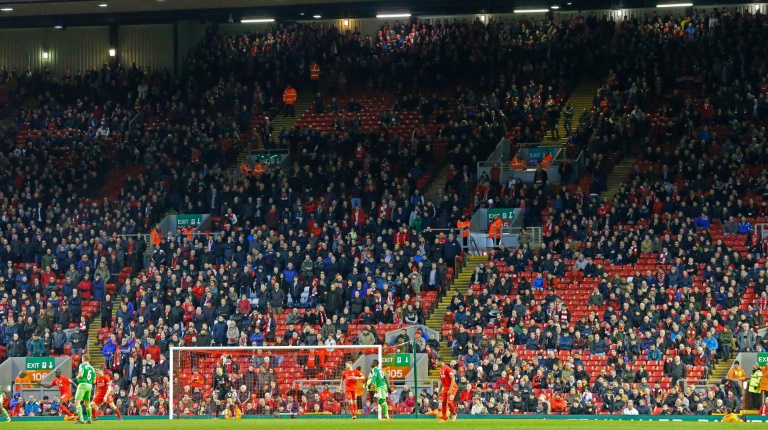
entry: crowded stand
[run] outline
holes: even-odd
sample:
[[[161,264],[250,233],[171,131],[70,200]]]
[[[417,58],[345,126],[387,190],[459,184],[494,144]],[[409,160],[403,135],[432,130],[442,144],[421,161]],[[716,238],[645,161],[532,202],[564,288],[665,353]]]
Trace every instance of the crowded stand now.
[[[457,358],[449,363],[456,373],[456,407],[459,414],[627,414],[712,414],[743,408],[741,385],[730,380],[700,394],[682,381],[705,381],[717,360],[729,360],[734,352],[762,350],[768,339],[757,334],[768,314],[763,243],[754,227],[764,215],[763,126],[767,85],[759,58],[763,35],[743,28],[763,25],[763,15],[736,15],[715,9],[688,17],[650,16],[615,23],[592,14],[568,20],[394,22],[372,36],[310,24],[230,36],[212,30],[192,53],[184,77],[135,65],[56,75],[51,71],[4,72],[2,78],[26,96],[11,98],[22,105],[13,127],[3,131],[4,196],[0,261],[4,261],[0,349],[9,357],[71,355],[76,366],[85,351],[102,356],[116,386],[115,403],[124,415],[210,414],[219,412],[210,395],[217,365],[222,365],[237,386],[235,400],[243,414],[300,413],[344,413],[342,393],[314,384],[305,391],[285,382],[287,377],[314,375],[296,366],[289,369],[230,356],[186,369],[178,405],[168,405],[170,346],[381,345],[387,332],[424,323],[437,305],[449,309],[441,333]],[[573,183],[500,184],[495,175],[476,177],[476,167],[504,136],[516,143],[543,141],[557,126],[565,102],[577,79],[601,68],[605,76],[591,111],[579,112],[567,148],[585,152],[585,178]],[[447,292],[466,258],[456,224],[479,206],[524,208],[527,226],[542,226],[544,244],[535,248],[521,235],[521,249],[494,248],[466,294]],[[195,236],[177,232],[144,240],[169,210],[182,214],[211,213],[214,230]],[[290,149],[291,167],[269,166],[258,174],[248,166],[228,170],[242,150],[249,147]],[[406,385],[389,397],[395,413],[435,414],[442,406],[437,393],[413,392]],[[299,112],[293,129],[272,130],[271,120],[290,111],[281,102],[288,86],[317,93],[310,111]],[[642,152],[636,168],[613,202],[589,196],[605,190],[612,164],[633,151]],[[427,352],[432,369],[440,362],[438,341],[417,331],[418,343],[403,334],[384,350]],[[427,201],[422,191],[446,164],[448,182],[439,202]],[[36,402],[13,396],[12,415],[34,414]],[[318,89],[307,71],[319,64],[329,85]],[[102,323],[96,340],[85,335],[96,315]],[[361,401],[362,414],[376,413],[376,402]],[[720,51],[726,43],[739,47],[739,58]],[[690,65],[672,67],[669,58],[690,58]],[[341,357],[330,355],[327,366],[342,367]],[[39,408],[58,412],[57,398]]]
[[[544,242],[539,249],[531,249],[526,235],[520,250],[497,249],[491,252],[487,265],[473,274],[472,292],[454,295],[443,327],[458,355],[461,380],[458,406],[473,413],[516,412],[539,413],[704,415],[744,409],[744,371],[736,365],[725,381],[702,393],[692,385],[703,385],[717,360],[730,360],[734,352],[765,352],[768,336],[759,336],[768,315],[763,241],[754,226],[764,222],[762,149],[765,94],[760,49],[739,51],[737,67],[723,45],[727,41],[760,47],[765,36],[748,28],[763,26],[765,16],[714,10],[683,18],[624,19],[615,42],[627,59],[617,62],[595,99],[595,111],[582,116],[577,136],[587,136],[586,149],[594,158],[606,151],[621,151],[634,144],[641,153],[638,163],[613,201],[589,199],[584,190],[566,186],[550,197],[551,209],[542,216]],[[691,58],[684,68],[675,66],[671,58]],[[665,88],[674,88],[670,96],[663,96]]]

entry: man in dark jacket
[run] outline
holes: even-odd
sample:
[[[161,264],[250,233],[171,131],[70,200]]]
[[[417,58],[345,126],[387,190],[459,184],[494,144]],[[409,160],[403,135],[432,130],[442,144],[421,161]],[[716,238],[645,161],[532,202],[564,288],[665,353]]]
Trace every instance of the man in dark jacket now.
[[[458,241],[455,238],[453,234],[449,234],[448,239],[444,245],[443,254],[444,258],[446,262],[449,266],[453,265],[455,261],[455,257],[461,254],[462,248]]]
[[[272,310],[273,314],[278,315],[282,314],[287,298],[285,293],[280,287],[279,283],[275,283],[274,290],[270,291],[269,304]]]
[[[78,355],[82,354],[84,349],[88,348],[87,341],[87,335],[81,331],[79,327],[77,327],[71,337],[72,353]]]
[[[223,316],[219,316],[218,321],[214,325],[212,329],[213,343],[214,346],[223,346],[227,344],[227,338],[226,334],[227,328],[227,324],[225,321]]]
[[[325,300],[326,302],[325,307],[328,315],[334,315],[338,313],[342,310],[344,303],[343,293],[336,283],[334,281],[331,285],[330,290],[326,294]]]
[[[14,319],[9,319],[7,328],[6,326],[5,328],[4,337],[4,342],[3,343],[7,345],[8,344],[13,341],[14,335],[18,333],[18,328],[15,323]]]
[[[79,291],[76,289],[72,291],[73,297],[68,301],[72,318],[72,321],[78,322],[82,313],[82,306],[83,300],[81,296],[79,295]],[[69,326],[68,322],[65,327]]]
[[[8,357],[22,357],[26,356],[26,348],[24,343],[19,337],[18,333],[14,333],[11,342],[8,343],[7,347],[7,351]]]
[[[152,296],[152,302],[148,306],[148,315],[145,316],[145,319],[148,319],[151,324],[156,324],[163,313],[163,308],[161,303],[159,303],[157,296]]]
[[[461,326],[459,333],[456,334],[454,338],[454,345],[453,352],[460,355],[465,353],[470,339],[469,334],[463,326]]]
[[[203,326],[199,333],[198,337],[197,338],[197,345],[195,346],[200,346],[207,347],[212,345],[213,339],[209,333],[207,327],[208,326]]]
[[[603,339],[598,337],[600,336],[595,334],[595,342],[590,346],[590,350],[593,355],[597,355],[601,357],[604,357],[610,347],[610,345]]]
[[[112,324],[112,316],[114,305],[114,303],[111,299],[111,295],[107,294],[104,301],[102,301],[99,305],[101,316],[101,328],[111,328]]]
[[[58,355],[62,355],[64,352],[64,347],[68,341],[66,333],[62,329],[61,325],[57,324],[54,332],[52,336],[53,340],[52,341],[52,345],[54,350],[54,354]]]
[[[672,384],[676,384],[678,380],[683,379],[687,376],[687,370],[685,364],[682,363],[679,355],[675,356],[674,360],[669,369],[668,376],[672,379]]]
[[[169,325],[172,326],[176,324],[182,324],[184,316],[184,310],[181,306],[181,300],[175,300],[175,306],[170,309],[169,316],[169,321],[170,319]]]
[[[45,347],[44,343],[40,337],[38,332],[34,332],[31,339],[27,343],[27,349],[29,356],[34,357],[39,357],[48,356],[49,354]]]

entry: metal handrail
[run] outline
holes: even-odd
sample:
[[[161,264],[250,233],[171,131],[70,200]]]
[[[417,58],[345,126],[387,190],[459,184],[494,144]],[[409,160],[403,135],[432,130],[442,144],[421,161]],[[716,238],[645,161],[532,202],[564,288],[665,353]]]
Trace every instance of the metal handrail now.
[[[142,108],[140,110],[129,122],[128,129],[129,133],[132,133],[136,127],[142,125],[144,120],[144,116],[146,111],[149,107],[148,103]]]
[[[475,251],[475,255],[481,255],[479,247],[477,243],[472,235],[469,235],[469,244],[470,242],[473,246],[474,244]],[[471,251],[470,249],[470,253],[471,255]]]
[[[290,150],[286,148],[264,149],[259,149],[253,148],[249,150],[249,155],[289,155]]]

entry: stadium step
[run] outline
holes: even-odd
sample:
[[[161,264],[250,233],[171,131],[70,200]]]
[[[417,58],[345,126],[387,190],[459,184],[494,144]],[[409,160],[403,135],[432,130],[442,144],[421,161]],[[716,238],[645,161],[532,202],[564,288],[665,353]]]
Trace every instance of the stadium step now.
[[[90,363],[95,369],[102,368],[106,362],[105,358],[101,352],[101,345],[98,341],[98,333],[101,326],[101,318],[100,313],[96,313],[90,324],[88,332],[88,352],[90,353],[91,357]]]
[[[444,165],[443,167],[439,168],[433,177],[432,183],[430,185],[425,194],[425,198],[432,201],[434,206],[438,207],[442,201],[442,196],[445,190],[447,179],[448,166]]]
[[[273,144],[279,144],[279,135],[284,126],[289,131],[299,119],[308,111],[313,107],[316,94],[315,92],[308,88],[297,89],[297,99],[294,108],[296,117],[284,117],[280,111],[272,121],[273,128],[272,137]],[[321,94],[325,92],[325,80],[321,80],[320,89]]]
[[[628,156],[621,160],[613,169],[606,181],[607,189],[601,193],[601,198],[607,198],[609,202],[612,202],[614,197],[620,189],[621,185],[625,183],[629,175],[632,171],[637,158]]]
[[[271,118],[273,127],[272,136],[272,140],[274,144],[279,144],[279,135],[283,127],[291,129],[296,122],[313,104],[314,96],[311,91],[305,90],[297,92],[297,101],[294,106],[297,117],[284,117],[280,111],[275,118]],[[251,150],[258,150],[265,149],[264,143],[256,131],[252,131],[253,136],[249,140],[250,144],[245,145],[229,169],[237,171],[250,154]]]
[[[447,311],[446,308],[455,293],[460,293],[464,295],[469,291],[471,276],[477,266],[483,265],[487,261],[487,257],[481,256],[469,256],[466,265],[460,268],[458,273],[453,283],[449,288],[441,301],[436,304],[433,311],[427,320],[425,325],[432,329],[442,333],[442,329],[443,321]],[[447,363],[459,359],[453,353],[447,342],[447,337],[441,336],[439,354]],[[429,379],[437,380],[439,374],[439,370],[433,369],[429,373]]]
[[[593,108],[593,99],[600,87],[599,81],[595,80],[587,80],[579,83],[573,90],[567,99],[563,101],[561,109],[561,117],[558,124],[558,129],[560,138],[551,139],[548,135],[544,140],[548,142],[560,142],[564,144],[568,141],[568,136],[566,132],[562,115],[562,107],[564,107],[566,102],[570,102],[574,110],[574,115],[572,121],[572,133],[578,127],[579,119],[585,108],[589,111]]]
[[[711,385],[720,384],[722,380],[726,378],[729,370],[731,369],[737,353],[732,351],[732,356],[727,359],[722,359],[717,362],[712,368],[711,374],[710,374],[706,384]]]
[[[315,96],[310,90],[298,91],[297,100],[294,106],[296,117],[286,117],[280,111],[272,121],[273,128],[272,137],[273,143],[277,144],[279,141],[279,135],[283,128],[290,130],[294,125],[302,116],[306,112],[313,106],[313,101]]]
[[[129,175],[134,178],[138,177],[146,168],[144,165],[135,165],[127,167],[118,167],[111,169],[107,176],[106,182],[100,192],[101,197],[113,201],[118,199],[125,184],[126,178]]]

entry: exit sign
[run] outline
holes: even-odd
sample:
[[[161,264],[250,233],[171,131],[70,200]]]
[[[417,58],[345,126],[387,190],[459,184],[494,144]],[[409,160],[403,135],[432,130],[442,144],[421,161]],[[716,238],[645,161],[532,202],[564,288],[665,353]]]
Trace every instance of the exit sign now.
[[[27,357],[25,361],[25,368],[28,374],[34,382],[40,382],[42,379],[53,371],[55,367],[55,358],[51,357]]]
[[[411,354],[392,354],[383,357],[383,365],[391,367],[411,367]]]
[[[758,353],[757,356],[757,362],[760,367],[768,365],[768,353]]]
[[[187,215],[176,215],[176,221],[177,227],[197,226],[203,223],[203,214],[189,214]]]
[[[487,222],[489,226],[495,221],[495,217],[498,215],[501,220],[503,224],[503,228],[510,228],[512,223],[515,218],[515,208],[503,208],[501,209],[489,209],[487,212]]]
[[[55,369],[55,359],[47,357],[43,358],[28,357],[26,360],[26,370],[30,371],[41,370],[47,370],[49,371]]]

